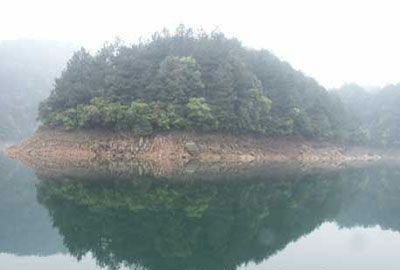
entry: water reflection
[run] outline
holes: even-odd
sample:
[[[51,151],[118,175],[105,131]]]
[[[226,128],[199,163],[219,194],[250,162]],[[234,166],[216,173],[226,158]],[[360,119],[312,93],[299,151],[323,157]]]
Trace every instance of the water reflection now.
[[[49,221],[48,211],[36,201],[36,184],[38,181],[33,171],[12,160],[0,155],[0,253],[10,253],[18,255],[33,255],[44,256],[57,253],[62,253],[66,251],[62,243],[62,238]]]
[[[76,173],[48,174],[40,173],[42,180],[37,185],[37,200],[48,209],[54,227],[58,229],[70,254],[79,259],[91,253],[100,266],[115,269],[125,265],[148,269],[236,269],[241,266],[267,262],[278,256],[280,251],[303,236],[308,235],[323,224],[337,224],[338,228],[370,227],[379,226],[385,230],[400,231],[400,196],[400,170],[396,164],[371,164],[367,167],[352,167],[337,169],[303,169],[297,166],[267,167],[231,173],[189,176],[159,177],[148,175],[129,174],[116,176],[112,174],[99,176],[95,173],[83,176]],[[353,256],[349,250],[346,256]]]
[[[398,251],[400,248],[400,232],[388,230],[383,230],[378,226],[365,228],[363,227],[341,228],[335,223],[328,222],[323,224],[310,234],[304,236],[293,243],[288,244],[285,249],[270,257],[266,260],[259,264],[251,263],[238,268],[241,270],[253,270],[276,269],[288,270],[292,269],[301,270],[335,270],[340,269],[351,270],[355,269],[370,270],[382,269],[389,270],[397,270],[399,261],[398,256]]]

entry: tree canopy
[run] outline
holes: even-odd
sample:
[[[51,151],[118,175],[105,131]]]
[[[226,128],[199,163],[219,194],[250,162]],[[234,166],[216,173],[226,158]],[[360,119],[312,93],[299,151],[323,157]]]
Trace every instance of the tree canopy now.
[[[40,106],[40,118],[45,125],[61,126],[67,129],[84,128],[104,128],[118,130],[128,130],[143,134],[173,129],[215,130],[234,133],[254,133],[270,135],[299,135],[309,138],[344,140],[352,136],[353,130],[349,129],[341,116],[344,111],[343,106],[339,99],[331,95],[313,79],[306,76],[267,51],[246,48],[237,39],[225,37],[221,32],[206,33],[179,26],[174,34],[165,31],[154,34],[150,40],[131,45],[124,45],[119,41],[106,45],[94,55],[82,48],[74,54],[60,78],[55,81],[55,86],[51,94]]]

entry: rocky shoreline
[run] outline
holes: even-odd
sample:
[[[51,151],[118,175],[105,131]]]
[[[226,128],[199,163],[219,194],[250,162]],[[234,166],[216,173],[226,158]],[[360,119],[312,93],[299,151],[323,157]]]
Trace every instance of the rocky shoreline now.
[[[288,162],[292,161],[310,163],[340,163],[354,161],[366,161],[379,160],[381,156],[363,148],[352,148],[326,143],[308,141],[297,138],[273,138],[257,136],[237,136],[218,133],[210,133],[172,132],[158,134],[146,137],[138,136],[127,133],[115,133],[102,130],[92,131],[75,131],[71,132],[58,129],[40,128],[34,136],[17,145],[7,148],[5,151],[8,156],[20,160],[29,166],[36,167],[40,164],[55,165],[59,166],[71,164],[81,164],[87,166],[104,162],[111,162],[150,163],[164,171],[169,171],[183,167],[190,162],[195,161],[201,163],[243,164],[269,162]]]

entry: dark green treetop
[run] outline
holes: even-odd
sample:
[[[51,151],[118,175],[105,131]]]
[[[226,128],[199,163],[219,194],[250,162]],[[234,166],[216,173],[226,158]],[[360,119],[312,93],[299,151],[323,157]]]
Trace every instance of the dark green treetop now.
[[[47,125],[62,126],[68,129],[101,127],[120,130],[131,130],[138,133],[147,134],[161,130],[178,129],[213,130],[237,133],[254,133],[272,135],[299,135],[310,138],[329,139],[347,139],[352,136],[344,122],[342,103],[331,95],[314,80],[304,75],[265,50],[254,50],[244,47],[238,40],[226,37],[220,32],[205,33],[180,26],[173,35],[166,31],[154,34],[150,40],[129,46],[123,45],[119,42],[107,44],[95,55],[91,55],[84,48],[75,53],[61,77],[57,79],[52,94],[40,105],[40,119]],[[142,116],[132,115],[137,104],[147,104],[150,115],[139,121]],[[92,119],[86,112],[97,109],[96,119]],[[103,107],[96,107],[95,98],[102,98]],[[110,110],[117,116],[110,120]]]

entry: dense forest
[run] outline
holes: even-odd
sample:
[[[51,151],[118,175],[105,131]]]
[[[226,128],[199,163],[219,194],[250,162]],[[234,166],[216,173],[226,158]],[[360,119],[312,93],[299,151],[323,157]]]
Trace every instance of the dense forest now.
[[[4,41],[0,43],[0,141],[15,141],[23,138],[33,133],[38,125],[37,118],[37,109],[39,102],[48,96],[52,88],[55,78],[59,76],[67,61],[72,55],[75,48],[70,45],[56,42],[46,41],[22,40],[17,40],[13,41]]]
[[[67,129],[83,128],[88,129],[98,128],[129,131],[143,135],[166,130],[194,130],[264,134],[272,136],[293,135],[314,139],[342,141],[357,141],[359,130],[337,96],[331,94],[314,80],[301,73],[266,50],[255,50],[244,47],[238,39],[228,38],[219,32],[206,33],[179,26],[174,34],[164,31],[154,34],[151,39],[134,45],[124,45],[120,40],[106,45],[93,55],[83,48],[75,53],[60,77],[55,82],[55,86],[50,95],[40,106],[40,119],[46,125],[63,127]]]
[[[205,33],[181,26],[173,33],[163,31],[155,34],[148,40],[127,46],[121,41],[106,44],[94,55],[83,49],[75,52],[72,46],[55,42],[24,40],[0,42],[0,140],[5,141],[19,140],[33,133],[37,126],[37,108],[40,101],[39,118],[45,125],[62,127],[66,129],[106,129],[129,131],[142,135],[167,130],[194,130],[262,134],[273,136],[300,136],[310,139],[391,146],[400,144],[400,109],[400,84],[387,86],[370,92],[355,84],[347,84],[340,88],[328,91],[311,78],[304,75],[266,50],[255,50],[247,48],[236,39],[226,37],[220,32]]]
[[[380,89],[376,89],[373,91],[368,91],[360,86],[355,84],[348,84],[338,89],[334,89],[333,92],[338,95],[353,116],[357,120],[360,127],[360,140],[364,143],[376,145],[391,146],[400,145],[400,84],[386,86]]]

